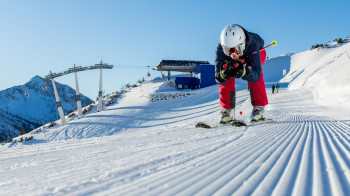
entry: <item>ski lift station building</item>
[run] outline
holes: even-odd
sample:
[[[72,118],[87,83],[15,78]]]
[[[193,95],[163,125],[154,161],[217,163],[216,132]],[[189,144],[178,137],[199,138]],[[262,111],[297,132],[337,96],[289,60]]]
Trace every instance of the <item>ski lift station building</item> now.
[[[175,84],[177,89],[195,89],[202,88],[216,84],[215,77],[215,66],[211,64],[207,61],[199,61],[179,60],[162,60],[156,65],[155,70],[162,71],[168,71],[168,80],[170,80],[170,71],[186,72],[191,74],[189,77],[175,77]]]

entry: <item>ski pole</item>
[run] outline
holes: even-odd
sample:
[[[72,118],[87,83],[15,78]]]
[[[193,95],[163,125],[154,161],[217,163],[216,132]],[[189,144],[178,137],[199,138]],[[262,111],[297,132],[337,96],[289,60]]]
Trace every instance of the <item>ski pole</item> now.
[[[271,46],[276,46],[277,44],[277,42],[276,41],[272,41],[271,44],[268,45],[261,49],[260,52]]]
[[[277,44],[277,43],[275,40],[271,42],[272,43],[268,45],[261,49],[260,50],[259,52],[262,52],[263,50],[267,50],[265,49],[271,46],[276,46]],[[253,54],[255,54],[259,51],[254,51]],[[235,66],[237,69],[238,66],[239,65]]]

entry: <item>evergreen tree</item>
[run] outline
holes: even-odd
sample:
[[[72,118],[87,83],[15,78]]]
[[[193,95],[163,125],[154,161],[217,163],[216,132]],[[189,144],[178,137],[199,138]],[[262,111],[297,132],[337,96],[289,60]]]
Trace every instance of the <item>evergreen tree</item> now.
[[[25,129],[23,127],[20,131],[19,136],[23,135],[25,133]]]
[[[340,37],[337,41],[338,44],[344,43],[343,39],[341,38]]]

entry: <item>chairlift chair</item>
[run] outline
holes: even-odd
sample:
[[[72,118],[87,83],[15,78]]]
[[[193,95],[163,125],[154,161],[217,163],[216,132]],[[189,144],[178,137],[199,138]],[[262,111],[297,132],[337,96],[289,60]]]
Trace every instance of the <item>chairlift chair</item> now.
[[[151,75],[149,71],[149,66],[146,67],[148,67],[148,71],[146,75],[148,77],[152,76]]]
[[[26,89],[24,95],[27,99],[29,97],[28,90],[27,91],[28,87],[28,84],[26,84]]]

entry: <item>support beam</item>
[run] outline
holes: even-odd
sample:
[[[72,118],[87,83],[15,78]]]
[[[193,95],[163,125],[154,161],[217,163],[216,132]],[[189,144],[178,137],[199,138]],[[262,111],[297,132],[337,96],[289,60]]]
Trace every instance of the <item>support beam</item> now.
[[[61,126],[67,125],[66,124],[65,118],[63,110],[58,94],[55,83],[54,79],[52,79],[52,83],[54,90],[55,97],[58,109],[59,114],[61,121]]]
[[[46,76],[45,77],[43,80],[45,82],[51,79],[53,79],[59,77],[75,72],[91,70],[98,69],[112,69],[114,65],[102,64],[102,60],[100,64],[96,64],[93,66],[82,67],[80,66],[71,68],[63,72],[58,73],[54,73],[50,72],[50,74]]]
[[[77,72],[74,72],[75,76],[76,92],[77,105],[78,115],[78,119],[82,118],[83,117],[82,112],[81,102],[80,98],[79,85],[78,86]],[[75,65],[74,66],[75,68]]]
[[[102,67],[100,70],[99,86],[98,102],[97,112],[98,112],[102,111],[103,107],[102,109],[103,105],[102,107]],[[102,65],[102,60],[101,63]]]

